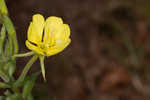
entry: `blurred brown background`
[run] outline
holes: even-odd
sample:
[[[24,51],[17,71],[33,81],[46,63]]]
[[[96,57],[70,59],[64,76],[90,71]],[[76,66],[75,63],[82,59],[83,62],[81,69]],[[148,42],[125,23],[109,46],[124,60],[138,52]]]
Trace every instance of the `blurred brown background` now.
[[[8,7],[10,16],[14,23],[17,33],[20,49],[20,53],[29,51],[24,44],[27,36],[27,30],[29,23],[32,19],[32,15],[38,13],[42,14],[46,17],[51,16],[58,16],[63,18],[64,22],[70,25],[71,29],[71,37],[72,41],[70,46],[61,53],[57,55],[47,58],[45,62],[47,82],[44,82],[41,75],[37,80],[33,93],[35,100],[150,100],[150,41],[150,0],[6,0]],[[17,62],[17,77],[21,72],[21,70],[25,64],[26,64],[30,57],[18,59]],[[35,72],[40,70],[39,62],[37,61],[32,68],[31,72]]]

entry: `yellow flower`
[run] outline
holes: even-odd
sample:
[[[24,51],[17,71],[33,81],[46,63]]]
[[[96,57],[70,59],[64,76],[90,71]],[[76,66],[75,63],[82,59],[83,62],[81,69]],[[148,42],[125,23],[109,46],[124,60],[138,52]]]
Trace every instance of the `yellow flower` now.
[[[63,24],[63,22],[61,18],[53,16],[49,17],[45,20],[43,16],[39,14],[35,14],[32,19],[32,21],[29,26],[28,30],[28,34],[26,42],[26,46],[31,50],[37,53],[38,54],[46,56],[51,56],[56,54],[60,52],[66,48],[70,43],[71,42],[70,35],[70,29],[68,25],[67,24]]]

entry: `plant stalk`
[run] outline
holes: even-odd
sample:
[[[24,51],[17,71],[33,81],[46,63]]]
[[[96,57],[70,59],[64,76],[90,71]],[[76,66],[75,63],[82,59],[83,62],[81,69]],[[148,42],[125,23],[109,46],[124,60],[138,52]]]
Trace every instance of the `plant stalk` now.
[[[23,71],[17,81],[18,82],[19,82],[23,81],[26,75],[34,62],[37,60],[38,56],[38,55],[35,54],[29,61],[24,68]]]

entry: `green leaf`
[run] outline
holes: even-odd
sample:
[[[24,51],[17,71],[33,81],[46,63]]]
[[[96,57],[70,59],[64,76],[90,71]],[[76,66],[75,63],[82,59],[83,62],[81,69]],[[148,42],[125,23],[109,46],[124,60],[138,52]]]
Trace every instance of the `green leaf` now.
[[[6,64],[5,65],[3,69],[4,69],[5,73],[11,77],[12,77],[13,73],[14,73],[16,68],[15,63],[12,59],[11,61],[10,61]]]
[[[27,98],[27,100],[34,100],[32,94],[31,96],[31,92]]]
[[[15,71],[16,67],[14,66],[10,66],[8,72],[9,76],[12,77]]]
[[[11,86],[5,83],[1,82],[0,83],[0,88],[11,88]]]
[[[35,54],[29,61],[24,68],[21,74],[16,82],[23,81],[24,81],[24,79],[26,76],[33,63],[37,60],[38,56],[38,55]]]
[[[45,82],[46,80],[45,73],[44,60],[45,57],[43,56],[38,57],[40,58],[41,69],[44,80]]]
[[[6,100],[23,100],[19,94],[18,93],[14,93],[16,94],[13,94],[7,97]]]
[[[13,87],[15,88],[23,86],[25,83],[25,81],[16,81],[18,82],[14,83]]]
[[[10,56],[14,55],[13,54],[13,41],[11,37],[8,37],[9,43],[9,47],[10,51],[9,49],[10,53]]]
[[[0,13],[4,14],[8,14],[8,11],[4,0],[0,0]]]
[[[26,76],[24,80],[22,81],[18,81],[13,85],[15,88],[19,87],[24,86],[27,81],[31,79],[31,77],[35,77],[36,78],[40,73],[41,72],[37,72],[35,73],[30,76]]]
[[[4,96],[0,96],[0,100],[6,100],[6,97]]]
[[[12,78],[12,76],[15,70],[15,66],[16,68],[14,61],[12,60],[10,60],[6,62],[0,62],[0,69],[1,71],[0,72],[4,73],[1,75],[5,74],[5,76],[9,77],[7,78]]]
[[[10,91],[8,90],[7,89],[4,93],[5,96],[11,96],[12,95]]]
[[[0,76],[5,82],[9,82],[9,78],[1,69],[0,71]]]
[[[6,63],[2,61],[1,63],[0,61],[0,70],[3,70],[3,68],[6,64]],[[2,59],[0,59],[0,60],[4,60]]]
[[[9,42],[10,41],[6,40],[5,49],[5,56],[8,57],[11,55]]]
[[[2,24],[2,15],[0,13],[0,24]]]
[[[34,80],[30,80],[28,81],[27,81],[23,89],[23,94],[22,95],[24,99],[29,95],[32,90],[32,89],[34,85]]]
[[[4,24],[1,29],[0,36],[0,55],[4,54],[3,53],[3,46],[6,34],[6,30]]]
[[[2,15],[2,16],[4,24],[6,27],[8,34],[8,35],[13,36],[14,36],[14,35],[16,32],[14,28],[14,26],[11,20],[8,16],[9,15],[3,14]]]
[[[37,76],[38,74],[39,76],[39,72],[36,73],[28,77],[28,80],[26,81],[24,86],[22,95],[24,99],[29,96],[30,96],[30,94],[34,86],[35,80]],[[31,100],[32,100],[32,99],[31,98]]]
[[[18,52],[18,44],[16,36],[16,31],[13,24],[11,20],[6,14],[2,14],[2,16],[4,24],[6,27],[8,33],[8,37],[10,37],[12,39],[13,43],[14,50],[14,54],[17,54]]]

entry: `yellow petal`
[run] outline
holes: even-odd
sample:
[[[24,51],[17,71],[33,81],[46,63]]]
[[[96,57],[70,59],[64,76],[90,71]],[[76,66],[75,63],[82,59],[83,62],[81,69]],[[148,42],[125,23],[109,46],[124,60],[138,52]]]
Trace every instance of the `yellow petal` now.
[[[28,48],[29,49],[39,54],[44,55],[44,53],[42,49],[32,44],[27,40],[26,41],[26,45]]]
[[[48,56],[51,56],[57,54],[62,51],[70,44],[71,40],[72,39],[68,39],[66,42],[61,44],[57,45],[54,46],[49,48],[46,52],[47,57]]]
[[[49,16],[46,20],[45,24],[45,28],[44,33],[45,31],[44,38],[44,43],[52,45],[54,44],[52,44],[54,39],[51,38],[55,38],[55,35],[59,29],[60,25],[64,24],[63,23],[62,19],[58,17],[52,16],[50,18]]]
[[[60,30],[55,34],[55,38],[56,40],[60,40],[64,42],[67,40],[68,40],[68,39],[70,35],[70,27],[66,24],[62,24],[61,27],[60,26],[58,30]]]
[[[37,44],[38,43],[42,41],[42,38],[44,26],[44,17],[42,15],[38,14],[37,14],[33,16],[32,22],[31,22],[29,27],[28,30],[28,39],[29,41]]]

